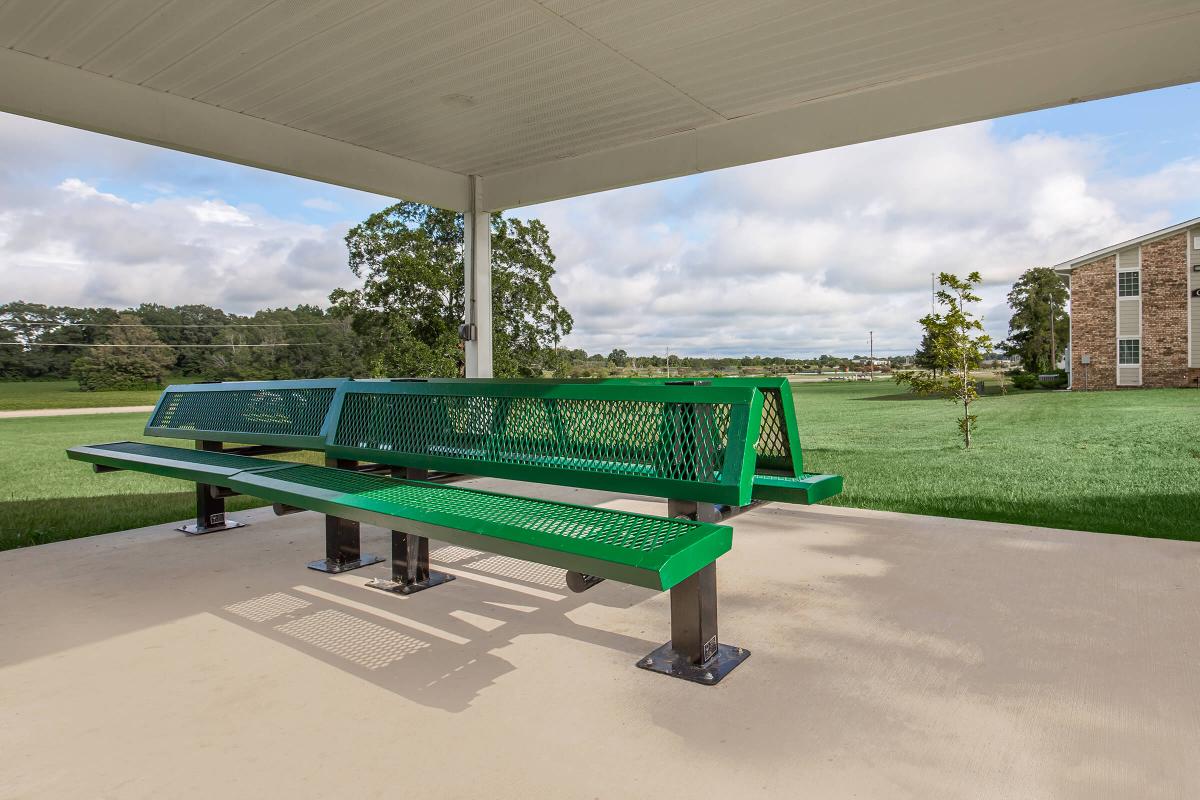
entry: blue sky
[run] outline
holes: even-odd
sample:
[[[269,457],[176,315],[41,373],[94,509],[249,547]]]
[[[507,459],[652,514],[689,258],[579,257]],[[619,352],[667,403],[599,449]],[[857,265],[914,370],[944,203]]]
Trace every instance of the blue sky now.
[[[672,351],[696,354],[862,352],[871,329],[879,352],[910,352],[918,336],[914,320],[927,308],[930,270],[983,271],[986,286],[981,310],[992,334],[1002,338],[1008,318],[1003,295],[1022,269],[1063,259],[1200,214],[1200,130],[1196,126],[1200,86],[1191,85],[1043,111],[547,204],[513,212],[546,220],[559,258],[555,286],[577,323],[569,344],[593,350]],[[0,117],[0,299],[95,305],[206,302],[236,311],[304,302],[323,303],[330,290],[353,283],[341,240],[349,226],[391,202],[386,198],[6,115]]]

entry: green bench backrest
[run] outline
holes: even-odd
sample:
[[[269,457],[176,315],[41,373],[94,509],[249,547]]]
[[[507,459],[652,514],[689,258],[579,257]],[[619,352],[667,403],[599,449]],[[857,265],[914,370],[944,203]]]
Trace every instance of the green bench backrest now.
[[[799,439],[794,400],[789,381],[783,377],[718,377],[689,379],[651,378],[564,379],[554,381],[558,383],[587,386],[609,385],[674,386],[695,383],[718,387],[752,387],[761,393],[763,402],[759,436],[755,444],[755,474],[799,477],[804,474],[802,450]],[[488,379],[433,378],[426,381],[436,383],[486,383]],[[545,383],[536,379],[526,379],[512,382]]]
[[[152,436],[267,445],[315,450],[324,449],[328,413],[338,388],[348,381],[344,379],[325,379],[178,385],[168,387],[160,398],[145,429],[146,434]]]
[[[432,381],[344,382],[334,401],[325,449],[327,457],[717,503],[744,505],[750,501],[755,463],[755,450],[746,443],[757,440],[763,402],[761,393],[749,386],[621,385],[517,381]]]
[[[793,397],[788,379],[781,377],[719,377],[717,378],[697,379],[717,387],[727,386],[752,387],[761,393],[763,398],[762,416],[759,435],[755,448],[757,454],[755,473],[762,475],[781,475],[796,477],[803,475],[803,462]],[[662,385],[673,379],[662,378],[615,378],[602,381],[608,384]]]

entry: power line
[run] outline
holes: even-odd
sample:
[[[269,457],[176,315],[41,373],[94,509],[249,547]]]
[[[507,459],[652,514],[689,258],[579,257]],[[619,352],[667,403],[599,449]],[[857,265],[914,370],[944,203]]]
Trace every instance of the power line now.
[[[103,343],[84,343],[0,342],[0,345],[27,347],[79,347],[140,349],[145,348],[167,348],[171,349],[188,348],[229,348],[314,346],[326,344],[319,342],[282,343],[228,344],[111,344]]]
[[[338,322],[255,323],[238,324],[170,324],[134,323],[74,323],[45,321],[47,322],[25,322],[9,321],[0,322],[0,326],[17,327],[33,326],[38,327],[136,327],[165,328],[256,328],[279,327],[308,327],[333,326],[343,324]]]

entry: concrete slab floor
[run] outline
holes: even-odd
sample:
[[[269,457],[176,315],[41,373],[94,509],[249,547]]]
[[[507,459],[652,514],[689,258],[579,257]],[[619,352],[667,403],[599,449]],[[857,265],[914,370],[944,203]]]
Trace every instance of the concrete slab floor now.
[[[240,514],[250,528],[188,539],[167,525],[0,553],[0,797],[391,797],[410,793],[446,798],[812,797],[817,798],[1189,798],[1200,796],[1200,690],[1196,669],[1200,606],[1200,545],[854,510],[773,505],[736,518],[734,550],[719,562],[722,641],[751,648],[753,656],[715,689],[673,680],[632,666],[669,635],[667,595],[607,582],[580,596],[567,591],[560,571],[456,548],[437,548],[435,560],[462,577],[407,599],[364,588],[365,579],[386,574],[385,564],[334,577],[303,568],[323,552],[321,519],[312,513],[274,519],[266,509]],[[659,503],[541,486],[541,495],[655,512]],[[364,526],[364,549],[387,555],[387,532]]]

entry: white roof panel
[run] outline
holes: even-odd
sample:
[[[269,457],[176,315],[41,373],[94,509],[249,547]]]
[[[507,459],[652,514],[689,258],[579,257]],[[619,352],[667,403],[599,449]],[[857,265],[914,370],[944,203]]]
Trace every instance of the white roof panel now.
[[[0,109],[209,155],[456,208],[466,206],[468,174],[481,175],[488,207],[507,207],[1041,107],[1199,79],[1200,63],[1191,55],[1200,36],[1200,7],[1192,0],[649,0],[213,0],[0,0]]]

